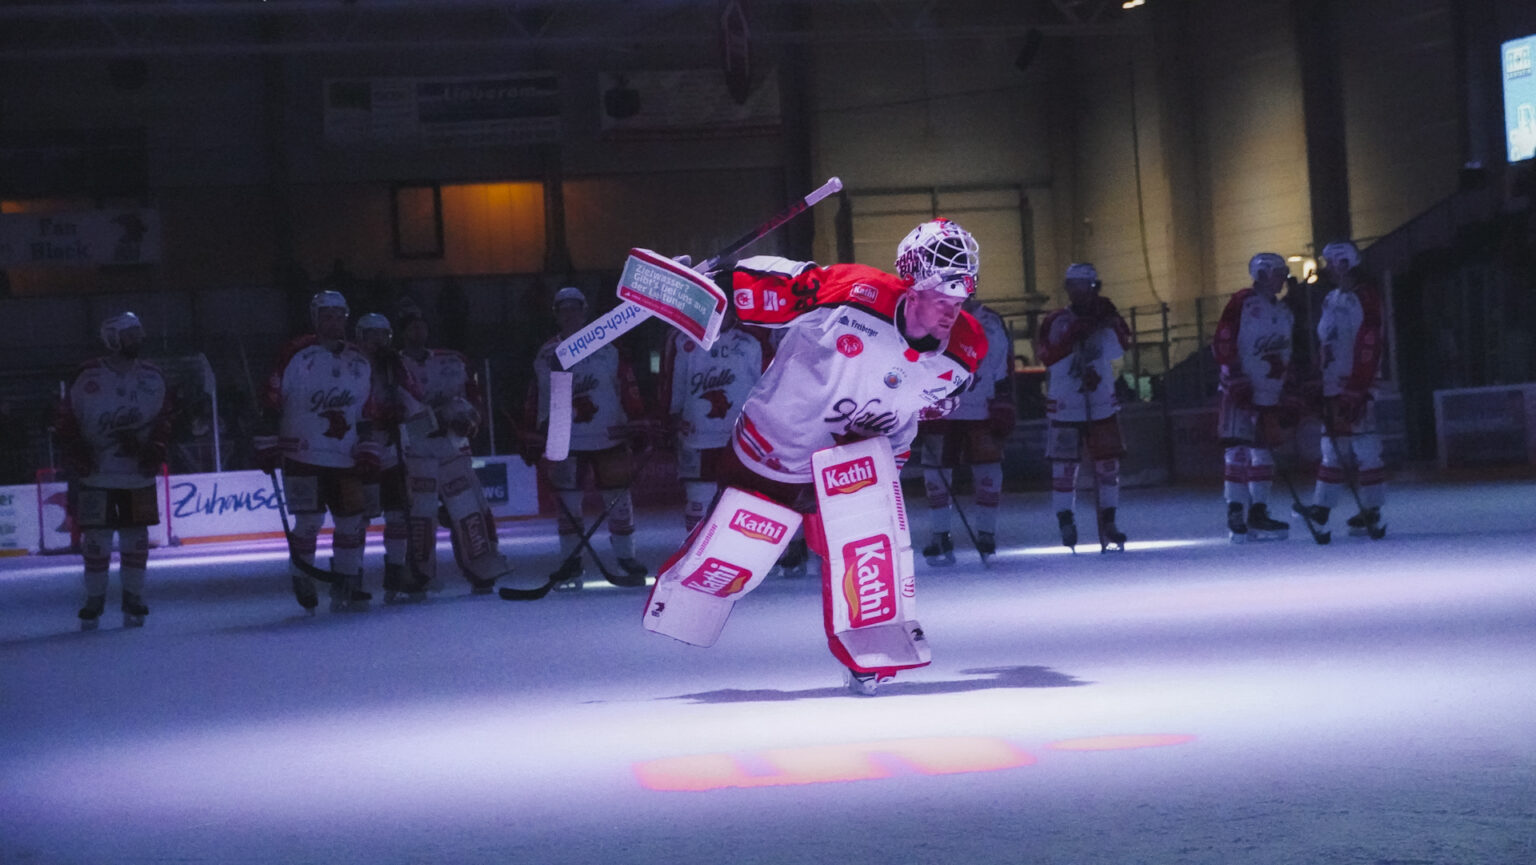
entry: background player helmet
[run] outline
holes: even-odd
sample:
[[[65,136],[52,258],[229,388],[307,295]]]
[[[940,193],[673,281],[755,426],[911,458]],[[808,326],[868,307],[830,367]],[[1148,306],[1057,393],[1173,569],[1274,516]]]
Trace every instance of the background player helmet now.
[[[142,330],[142,324],[139,318],[132,312],[124,312],[106,319],[100,324],[99,334],[103,343],[110,351],[117,352],[121,347],[121,334],[126,331],[134,329]]]
[[[1251,278],[1257,280],[1262,272],[1277,270],[1289,272],[1288,264],[1282,256],[1272,252],[1262,252],[1253,256],[1250,260],[1248,269]]]
[[[899,243],[896,261],[897,275],[913,283],[913,289],[918,291],[937,290],[948,296],[964,298],[974,293],[979,264],[979,247],[973,236],[957,223],[943,217],[918,225]]]
[[[310,309],[311,325],[317,324],[320,309],[331,308],[341,309],[343,316],[350,314],[346,299],[340,292],[333,290],[323,290],[314,295],[310,303]]]
[[[382,330],[387,335],[392,335],[392,326],[387,317],[378,313],[369,313],[360,317],[355,324],[355,329],[359,335],[365,330]]]
[[[552,308],[557,310],[563,303],[574,302],[579,303],[584,310],[587,306],[586,294],[579,288],[568,286],[560,289],[554,296],[552,303]]]
[[[1064,277],[1064,281],[1082,280],[1093,284],[1097,290],[1099,277],[1094,264],[1083,262],[1074,262],[1067,267]]]
[[[1360,255],[1358,249],[1351,241],[1336,241],[1325,246],[1322,252],[1322,257],[1325,263],[1331,267],[1337,261],[1343,260],[1345,271],[1351,270],[1358,266],[1360,261]]]

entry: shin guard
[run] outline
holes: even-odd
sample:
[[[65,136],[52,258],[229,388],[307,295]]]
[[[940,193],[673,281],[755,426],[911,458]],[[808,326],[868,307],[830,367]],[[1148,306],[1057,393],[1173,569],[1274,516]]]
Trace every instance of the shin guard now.
[[[682,553],[661,568],[642,619],[646,629],[695,646],[707,647],[715,644],[736,602],[763,581],[795,534],[803,518],[789,508],[734,487],[726,487],[709,516],[692,532]]]
[[[823,574],[824,615],[831,651],[842,663],[860,672],[886,671],[923,666],[930,662],[930,650],[916,619],[913,553],[898,473],[888,439],[880,437],[817,451],[812,457],[820,519],[828,552]]]

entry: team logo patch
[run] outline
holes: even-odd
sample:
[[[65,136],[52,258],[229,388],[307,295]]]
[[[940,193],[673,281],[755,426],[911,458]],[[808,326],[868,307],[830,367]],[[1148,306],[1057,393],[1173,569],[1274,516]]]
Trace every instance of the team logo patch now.
[[[465,477],[461,476],[453,479],[443,485],[442,494],[444,498],[450,498],[466,491],[469,487],[469,480]]]
[[[427,494],[436,492],[437,485],[435,479],[427,477],[414,476],[410,478],[411,491],[414,493],[420,493]]]
[[[741,592],[753,576],[749,570],[712,557],[708,557],[698,570],[690,574],[681,581],[682,585],[694,590],[720,597],[726,597]]]
[[[842,591],[849,608],[850,624],[855,629],[894,620],[896,583],[890,538],[883,534],[844,544],[843,555],[845,566],[842,583]]]
[[[743,310],[751,310],[755,308],[755,299],[751,289],[739,289],[734,292],[733,298],[736,308]]]
[[[953,370],[947,370],[938,376],[939,380],[950,381],[953,379]]]
[[[827,495],[851,494],[875,484],[878,478],[874,461],[871,457],[862,457],[855,460],[827,467],[822,471],[821,482]]]
[[[873,286],[865,284],[857,284],[851,290],[850,294],[853,298],[867,302],[872,303],[876,301],[878,297],[878,289]]]
[[[837,339],[836,344],[837,350],[846,357],[855,357],[863,351],[863,343],[857,336],[850,334],[844,334]]]
[[[884,384],[889,388],[894,389],[898,388],[901,384],[903,380],[899,372],[893,370],[886,373],[883,379]]]
[[[485,555],[489,550],[489,542],[482,513],[475,512],[460,520],[461,538],[469,557],[473,559]]]
[[[744,509],[738,509],[729,522],[730,528],[750,538],[777,545],[789,530],[787,526],[776,521]]]

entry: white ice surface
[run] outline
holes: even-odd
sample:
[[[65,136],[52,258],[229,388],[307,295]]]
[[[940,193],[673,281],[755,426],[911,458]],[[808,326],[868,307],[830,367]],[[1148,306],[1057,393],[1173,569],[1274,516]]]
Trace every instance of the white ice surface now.
[[[642,631],[643,592],[602,588],[521,604],[470,595],[459,581],[426,605],[303,618],[287,589],[282,551],[256,545],[159,551],[151,558],[148,625],[125,632],[118,622],[116,577],[101,631],[77,632],[78,560],[56,557],[0,561],[0,863],[835,863],[1536,863],[1536,484],[1516,482],[1394,485],[1386,511],[1390,534],[1381,542],[1344,537],[1341,508],[1332,545],[1319,548],[1299,531],[1289,542],[1231,547],[1214,490],[1126,490],[1120,524],[1134,539],[1126,554],[1056,554],[1045,495],[1010,496],[999,532],[1004,552],[984,571],[956,522],[958,566],[940,571],[919,563],[921,616],[935,659],[866,700],[844,693],[822,633],[818,580],[771,579],[740,605],[716,648],[694,649]],[[554,567],[552,520],[505,527],[503,546],[525,575]],[[640,552],[654,565],[681,539],[679,515],[641,507]],[[1166,735],[1166,745],[1105,749],[1129,735]],[[918,547],[927,531],[921,503],[913,505]],[[741,784],[686,793],[661,786]],[[376,590],[378,547],[367,558]]]

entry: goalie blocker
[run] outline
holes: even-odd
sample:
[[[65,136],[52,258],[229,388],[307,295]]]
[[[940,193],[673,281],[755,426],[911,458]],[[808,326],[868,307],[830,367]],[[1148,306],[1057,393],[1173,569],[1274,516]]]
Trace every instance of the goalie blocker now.
[[[895,463],[888,440],[882,437],[818,451],[813,458],[819,514],[805,519],[807,542],[828,562],[823,572],[823,613],[830,651],[846,666],[858,672],[885,674],[930,663],[930,651],[916,618],[913,553]],[[736,487],[726,487],[708,518],[693,531],[683,551],[661,569],[643,616],[646,629],[696,646],[714,645],[736,602],[761,583],[801,524],[802,516],[789,508]]]

